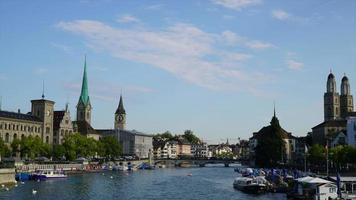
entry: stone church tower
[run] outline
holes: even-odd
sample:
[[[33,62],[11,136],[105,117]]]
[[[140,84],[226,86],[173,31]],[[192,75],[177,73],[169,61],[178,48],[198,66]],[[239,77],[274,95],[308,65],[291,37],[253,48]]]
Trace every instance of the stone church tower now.
[[[54,106],[55,102],[48,100],[44,99],[44,95],[42,95],[42,99],[36,100],[31,100],[32,105],[31,110],[31,114],[39,118],[43,121],[42,130],[42,140],[44,143],[51,144],[53,143],[53,126]]]
[[[114,128],[117,129],[125,129],[126,125],[126,113],[124,108],[123,103],[122,95],[120,95],[120,99],[118,107],[115,113],[115,119]]]
[[[327,81],[326,93],[324,93],[324,121],[326,121],[335,120],[340,118],[340,97],[338,92],[337,94],[335,77],[330,71],[330,75],[329,73]]]
[[[88,86],[87,74],[86,65],[86,59],[85,57],[84,70],[82,84],[81,93],[77,106],[77,121],[86,121],[90,126],[91,122],[91,111],[92,109],[89,97]]]
[[[353,112],[354,108],[353,107],[353,96],[351,95],[350,88],[350,84],[348,79],[345,74],[344,77],[342,79],[341,88],[340,105],[340,109],[341,113],[340,114],[341,118],[345,119],[348,115],[349,112]]]

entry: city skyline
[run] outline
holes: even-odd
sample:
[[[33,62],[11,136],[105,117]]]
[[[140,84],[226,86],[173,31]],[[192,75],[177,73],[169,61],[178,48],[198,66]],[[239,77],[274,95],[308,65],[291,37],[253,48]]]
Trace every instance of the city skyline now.
[[[2,26],[0,33],[1,46],[0,73],[0,93],[3,110],[30,112],[30,99],[40,99],[42,94],[42,81],[45,80],[45,97],[54,101],[56,110],[64,109],[66,101],[70,103],[71,117],[75,119],[75,109],[80,93],[85,53],[87,57],[89,92],[93,108],[92,119],[94,128],[112,128],[114,124],[114,115],[122,91],[127,113],[127,128],[149,133],[169,131],[178,135],[187,129],[193,130],[199,137],[215,142],[239,137],[244,139],[268,124],[273,115],[273,101],[277,106],[277,116],[283,126],[297,136],[305,135],[315,125],[323,120],[323,94],[326,89],[327,76],[331,68],[337,80],[337,91],[340,92],[341,79],[344,73],[349,77],[353,96],[356,82],[356,41],[353,36],[356,32],[356,20],[352,8],[356,6],[354,1],[340,5],[333,1],[291,2],[287,5],[259,0],[213,0],[213,1],[141,3],[137,2],[85,1],[47,4],[41,1],[21,7],[16,6],[20,2],[2,2],[0,8],[0,22]],[[66,15],[58,13],[64,6],[67,10]],[[185,8],[183,13],[176,12],[174,8]],[[303,35],[307,30],[309,35]]]

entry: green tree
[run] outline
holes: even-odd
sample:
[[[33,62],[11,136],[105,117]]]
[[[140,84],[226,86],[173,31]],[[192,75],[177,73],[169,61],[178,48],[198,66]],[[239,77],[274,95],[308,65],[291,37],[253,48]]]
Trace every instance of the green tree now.
[[[326,159],[325,152],[326,154],[325,148],[322,146],[318,144],[313,144],[315,145],[312,145],[308,152],[308,161],[314,164],[319,165],[324,164]]]
[[[64,146],[62,145],[54,145],[53,148],[52,155],[55,160],[59,160],[63,158],[64,155],[65,157],[66,152]]]
[[[21,141],[20,140],[16,138],[16,140],[15,138],[11,144],[12,156],[16,156],[18,152],[19,154],[20,150],[20,145]]]
[[[9,149],[8,147],[4,142],[2,138],[0,138],[0,158],[3,157],[11,156],[9,155],[11,154]]]
[[[103,137],[99,142],[99,147],[102,151],[102,155],[108,159],[111,159],[120,156],[122,153],[122,148],[120,144],[116,138],[112,136],[107,136],[109,137]]]
[[[196,136],[194,135],[193,131],[189,130],[186,130],[183,135],[183,139],[184,138],[192,144],[199,144],[201,143],[200,139]]]

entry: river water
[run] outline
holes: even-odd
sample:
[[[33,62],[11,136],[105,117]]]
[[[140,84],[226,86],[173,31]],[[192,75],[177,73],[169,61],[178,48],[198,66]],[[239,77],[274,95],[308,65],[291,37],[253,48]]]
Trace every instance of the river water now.
[[[64,199],[79,199],[106,200],[110,199],[131,200],[141,199],[154,200],[163,200],[168,199],[172,200],[179,199],[195,200],[202,199],[215,199],[219,200],[230,199],[240,199],[244,200],[255,199],[265,200],[280,199],[286,199],[285,194],[267,194],[256,196],[243,193],[234,189],[232,185],[234,179],[237,175],[232,168],[218,167],[206,167],[202,168],[175,168],[151,170],[146,170],[131,172],[120,172],[108,171],[103,173],[97,173],[70,175],[66,180],[49,180],[41,182],[29,181],[12,188],[8,192],[0,188],[0,199],[9,199],[13,200],[22,199],[53,199],[57,200]],[[37,190],[37,194],[32,195],[32,189]],[[192,173],[192,177],[187,175]]]

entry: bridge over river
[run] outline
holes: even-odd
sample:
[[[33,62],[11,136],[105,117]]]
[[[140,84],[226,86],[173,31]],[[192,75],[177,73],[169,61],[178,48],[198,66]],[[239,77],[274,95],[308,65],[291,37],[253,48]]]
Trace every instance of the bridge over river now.
[[[225,167],[229,167],[232,164],[240,164],[242,163],[238,160],[230,159],[156,159],[152,162],[157,166],[163,166],[161,165],[170,166],[174,166],[185,167],[194,166],[205,167],[207,163],[208,164],[224,164]]]

